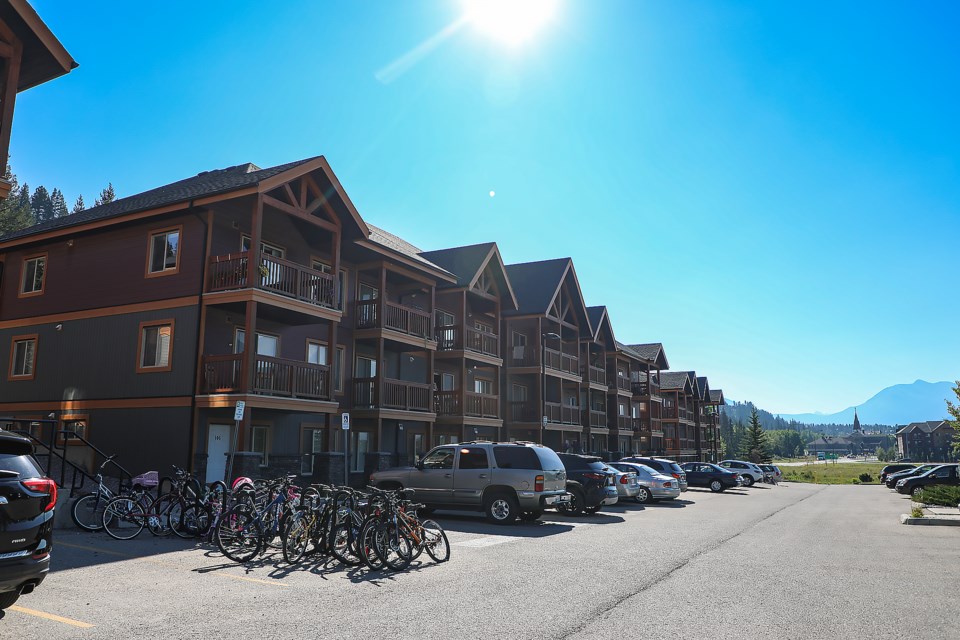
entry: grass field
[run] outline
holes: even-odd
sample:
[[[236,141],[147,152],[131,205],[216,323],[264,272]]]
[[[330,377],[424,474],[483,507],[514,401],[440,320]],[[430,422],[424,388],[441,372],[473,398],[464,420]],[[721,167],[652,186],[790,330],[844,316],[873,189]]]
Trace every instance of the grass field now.
[[[821,484],[879,484],[879,472],[889,463],[839,463],[811,464],[795,467],[780,467],[785,481],[802,482]],[[871,476],[870,482],[863,482],[859,480],[859,476],[865,473]]]

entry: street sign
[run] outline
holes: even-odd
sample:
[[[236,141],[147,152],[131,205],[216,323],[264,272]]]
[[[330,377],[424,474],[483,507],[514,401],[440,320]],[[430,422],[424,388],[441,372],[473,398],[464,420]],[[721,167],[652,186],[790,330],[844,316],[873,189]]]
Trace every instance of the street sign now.
[[[350,414],[345,412],[341,417],[341,426],[342,430],[350,430]]]
[[[239,421],[243,420],[244,413],[245,407],[245,401],[237,401],[235,407],[234,420]]]

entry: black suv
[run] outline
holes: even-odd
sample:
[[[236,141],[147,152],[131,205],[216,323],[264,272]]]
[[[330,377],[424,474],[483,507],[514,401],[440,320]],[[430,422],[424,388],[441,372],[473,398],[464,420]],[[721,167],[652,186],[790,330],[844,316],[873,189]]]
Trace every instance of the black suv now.
[[[647,466],[664,475],[671,476],[677,480],[682,492],[687,491],[688,487],[686,472],[675,461],[661,458],[654,458],[633,456],[621,459],[622,462],[629,462],[642,464]]]
[[[955,486],[960,485],[960,477],[957,464],[948,464],[938,466],[923,473],[917,476],[905,478],[898,481],[895,488],[898,493],[917,495],[924,487],[934,485],[948,485]]]
[[[33,448],[28,439],[0,431],[0,618],[4,609],[13,605],[21,594],[29,593],[44,580],[49,568],[52,544],[53,512],[57,498],[57,486],[52,480],[43,476],[32,456]]]
[[[721,492],[729,488],[735,488],[739,486],[737,473],[710,463],[690,462],[682,465],[682,468],[686,474],[688,485],[692,486],[709,488],[714,492]]]
[[[920,475],[940,465],[935,464],[927,464],[916,467],[912,467],[906,470],[889,473],[884,482],[887,488],[891,489],[895,489],[897,482],[902,479]]]
[[[879,481],[884,484],[887,478],[891,474],[909,470],[915,468],[917,465],[909,464],[891,464],[884,467],[879,475]]]
[[[585,513],[596,513],[604,505],[615,504],[618,500],[618,492],[614,482],[616,473],[610,471],[600,458],[575,454],[557,453],[566,470],[566,480],[567,490],[571,497],[569,502],[559,505],[558,510],[566,514],[581,515]]]

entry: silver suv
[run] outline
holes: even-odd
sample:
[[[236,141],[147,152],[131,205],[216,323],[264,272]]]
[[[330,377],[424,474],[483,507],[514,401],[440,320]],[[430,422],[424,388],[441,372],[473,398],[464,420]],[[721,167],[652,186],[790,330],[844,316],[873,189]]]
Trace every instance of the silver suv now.
[[[371,484],[386,489],[406,488],[414,490],[416,500],[432,508],[484,511],[489,521],[500,524],[509,524],[518,517],[526,521],[538,520],[546,507],[555,507],[569,499],[566,490],[566,474],[564,465],[552,449],[535,443],[520,443],[467,442],[437,447],[428,452],[416,466],[389,469],[373,473],[370,478]]]

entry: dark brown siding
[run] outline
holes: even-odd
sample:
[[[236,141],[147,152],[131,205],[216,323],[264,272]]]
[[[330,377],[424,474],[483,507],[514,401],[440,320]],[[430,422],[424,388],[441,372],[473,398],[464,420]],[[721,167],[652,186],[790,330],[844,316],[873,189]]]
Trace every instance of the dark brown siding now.
[[[185,214],[103,231],[98,231],[6,253],[3,279],[0,283],[0,320],[6,320],[160,300],[200,294],[200,290],[205,224],[193,214]],[[179,272],[173,275],[145,278],[148,238],[152,231],[182,225]],[[18,297],[23,257],[43,252],[48,254],[43,295],[24,298]],[[74,246],[67,246],[71,239]]]
[[[61,331],[57,331],[55,323],[0,330],[0,360],[5,368],[0,377],[0,402],[21,402],[158,397],[191,395],[196,359],[197,306],[63,322]],[[174,320],[173,368],[168,372],[136,373],[140,322],[170,318]],[[26,333],[38,333],[36,374],[32,381],[7,381],[7,369],[12,336]]]

